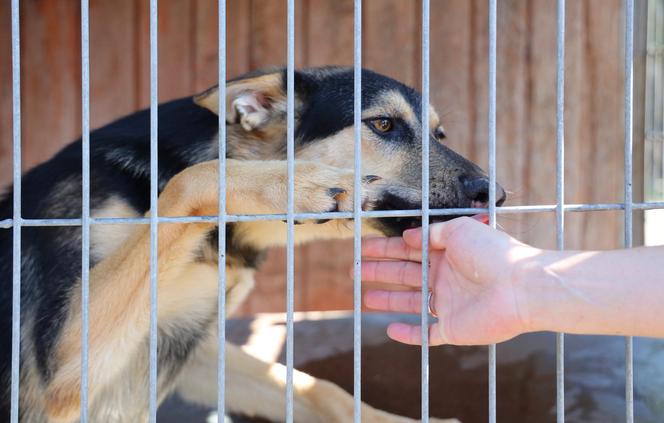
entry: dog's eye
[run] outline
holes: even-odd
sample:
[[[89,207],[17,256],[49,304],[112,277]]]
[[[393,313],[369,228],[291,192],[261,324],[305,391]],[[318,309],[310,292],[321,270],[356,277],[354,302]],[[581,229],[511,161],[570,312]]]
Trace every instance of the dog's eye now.
[[[438,141],[442,140],[446,138],[446,135],[442,127],[438,126],[434,131],[434,136]]]
[[[373,128],[382,133],[386,133],[391,131],[392,130],[394,125],[393,124],[392,120],[387,118],[379,118],[377,119],[371,120],[370,123],[373,127]]]

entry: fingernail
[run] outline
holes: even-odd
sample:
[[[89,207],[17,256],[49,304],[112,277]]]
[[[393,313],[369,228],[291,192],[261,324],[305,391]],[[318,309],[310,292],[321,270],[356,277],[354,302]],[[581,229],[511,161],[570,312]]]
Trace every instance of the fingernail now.
[[[480,214],[473,216],[474,219],[479,221],[485,224],[489,224],[489,218],[488,214],[484,213],[485,214]]]
[[[403,232],[402,236],[404,236],[404,237],[410,234],[414,234],[417,230],[418,229],[407,229]]]

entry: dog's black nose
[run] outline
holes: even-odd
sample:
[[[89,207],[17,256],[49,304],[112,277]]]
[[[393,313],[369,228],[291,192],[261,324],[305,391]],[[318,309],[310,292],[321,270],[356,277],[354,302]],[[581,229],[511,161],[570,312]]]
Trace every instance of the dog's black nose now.
[[[463,191],[465,195],[471,202],[471,207],[486,207],[489,200],[489,189],[490,185],[489,178],[483,176],[478,177],[468,178],[463,179]],[[506,198],[506,194],[504,190],[500,185],[496,184],[496,205],[500,206],[503,204]]]

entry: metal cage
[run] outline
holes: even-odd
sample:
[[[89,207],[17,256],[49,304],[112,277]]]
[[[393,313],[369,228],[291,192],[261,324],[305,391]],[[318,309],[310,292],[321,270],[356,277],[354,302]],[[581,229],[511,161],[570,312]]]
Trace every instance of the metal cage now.
[[[88,317],[90,225],[125,224],[150,224],[151,234],[149,393],[150,421],[156,422],[157,400],[157,228],[160,223],[215,222],[222,228],[229,222],[275,219],[285,219],[287,223],[287,370],[286,422],[293,422],[294,221],[304,219],[354,219],[354,244],[354,422],[360,422],[361,382],[361,330],[360,251],[361,219],[365,217],[458,215],[478,212],[478,209],[429,209],[429,143],[422,142],[422,204],[419,210],[361,211],[361,150],[360,137],[362,41],[362,0],[354,0],[354,68],[355,184],[353,212],[294,213],[294,115],[295,1],[287,0],[287,105],[288,206],[286,215],[227,215],[225,205],[225,101],[219,103],[219,214],[215,216],[193,217],[160,217],[158,213],[157,159],[158,39],[157,32],[158,0],[150,0],[150,72],[151,210],[148,218],[91,218],[90,213],[90,162],[89,0],[81,0],[82,102],[83,182],[82,199],[83,203],[81,219],[23,219],[21,211],[21,122],[19,0],[11,0],[13,115],[13,218],[0,222],[0,227],[13,229],[13,307],[11,380],[11,423],[19,422],[19,359],[20,347],[21,229],[30,226],[80,226],[82,230],[82,302],[83,314],[81,390],[81,422],[88,422]],[[564,249],[565,213],[605,210],[624,210],[624,247],[632,247],[632,215],[634,210],[664,208],[664,202],[634,203],[632,187],[634,0],[624,0],[624,202],[604,204],[565,204],[564,161],[565,11],[565,0],[557,0],[557,58],[556,143],[557,147],[556,204],[496,207],[496,118],[497,0],[489,0],[489,20],[488,121],[487,134],[490,187],[488,212],[491,226],[496,227],[496,214],[551,212],[556,214],[557,247]],[[225,230],[219,230],[219,306],[218,413],[224,415],[225,311]],[[423,422],[427,422],[429,413],[429,371],[427,303],[428,267],[422,266],[421,360],[421,413]],[[422,128],[424,141],[428,139],[430,0],[422,0]],[[226,63],[226,1],[219,0],[218,54],[220,99],[225,99]],[[633,354],[632,338],[627,337],[625,361],[626,422],[634,421]],[[557,422],[564,422],[564,334],[557,334]],[[496,422],[496,349],[493,345],[488,348],[489,360],[489,422]],[[428,237],[423,237],[423,261],[427,261]],[[426,218],[422,220],[423,231],[428,231],[429,222]]]

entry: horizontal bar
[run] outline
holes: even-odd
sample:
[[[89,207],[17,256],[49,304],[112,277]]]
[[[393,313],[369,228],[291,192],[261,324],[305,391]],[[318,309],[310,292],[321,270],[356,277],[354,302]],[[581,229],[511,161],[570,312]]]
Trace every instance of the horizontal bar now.
[[[566,212],[615,211],[625,210],[625,203],[598,203],[596,204],[564,204],[562,209]],[[532,205],[495,207],[497,214],[509,214],[555,212],[559,206],[555,205]],[[20,219],[20,225],[26,227],[81,226],[81,219],[71,218],[73,219],[62,218],[64,219]],[[361,218],[414,217],[422,216],[421,210],[417,209],[407,210],[361,211]],[[282,220],[287,219],[287,214],[261,214],[257,215],[226,215],[226,223],[261,221]],[[293,218],[297,220],[330,219],[353,219],[353,212],[325,212],[323,213],[294,213]],[[198,216],[158,217],[158,223],[217,223],[219,216]],[[143,217],[135,218],[91,218],[90,224],[97,225],[149,224],[151,219]],[[483,208],[451,208],[447,209],[430,209],[429,216],[437,216],[464,215],[487,213],[489,209]],[[664,201],[656,202],[641,202],[632,204],[632,210],[643,210],[664,209]],[[0,220],[0,229],[7,229],[12,227],[13,219]]]

